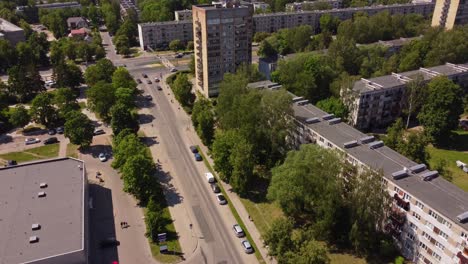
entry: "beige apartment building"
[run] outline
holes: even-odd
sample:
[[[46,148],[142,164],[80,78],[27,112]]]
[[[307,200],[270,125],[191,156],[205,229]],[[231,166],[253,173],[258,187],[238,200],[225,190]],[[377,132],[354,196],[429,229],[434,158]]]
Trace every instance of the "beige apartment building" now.
[[[250,64],[252,59],[251,52],[251,47],[253,32],[252,19],[253,9],[251,5],[246,5],[228,1],[223,4],[205,5],[192,6],[195,58],[195,76],[197,89],[203,94],[208,97],[216,96],[218,93],[219,85],[222,80],[225,73],[234,73],[239,66],[245,63]]]
[[[183,20],[181,21],[153,22],[151,23],[142,23],[138,24],[138,31],[140,43],[140,47],[145,50],[152,49],[154,50],[159,49],[164,49],[168,48],[170,42],[177,39],[185,43],[189,41],[193,40],[192,20]]]
[[[432,26],[438,26],[443,27],[448,30],[452,29],[455,25],[468,23],[468,0],[436,0],[435,8],[432,19]]]

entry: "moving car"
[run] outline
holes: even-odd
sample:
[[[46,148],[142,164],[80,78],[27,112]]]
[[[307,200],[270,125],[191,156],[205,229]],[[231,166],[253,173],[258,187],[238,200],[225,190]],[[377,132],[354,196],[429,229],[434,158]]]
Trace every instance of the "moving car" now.
[[[250,242],[246,240],[242,240],[244,241],[241,241],[241,244],[245,252],[249,254],[252,253],[253,253],[253,248],[250,243]]]
[[[245,236],[245,234],[243,230],[238,224],[234,224],[233,227],[234,232],[237,237],[241,237]]]
[[[224,205],[227,204],[227,201],[225,197],[223,196],[225,195],[219,194],[215,197],[217,197],[218,202],[220,205]]]
[[[156,77],[154,80],[156,82],[160,82],[160,79]]]
[[[98,135],[105,134],[105,131],[102,129],[96,128],[94,131],[94,135]]]
[[[179,71],[175,68],[173,68],[169,71],[172,72],[176,72]]]
[[[185,55],[183,53],[179,53],[174,56],[176,58],[181,58]]]
[[[198,153],[198,150],[196,146],[190,146],[190,149],[192,153]]]
[[[108,237],[100,242],[101,249],[102,248],[111,247],[115,246],[119,246],[120,244],[120,242],[114,237]]]
[[[29,138],[25,139],[25,144],[28,145],[38,143],[40,142],[40,139],[38,138]]]
[[[221,191],[219,187],[216,183],[211,183],[211,184],[210,186],[214,193],[220,193]]]
[[[142,83],[141,79],[136,79],[137,83],[140,84]]]
[[[103,162],[107,161],[107,158],[105,154],[104,153],[100,153],[98,157],[101,162]]]
[[[151,80],[147,80],[147,84],[152,84]]]
[[[56,130],[52,128],[53,129],[49,129],[48,132],[49,135],[54,135],[58,132]]]
[[[151,95],[145,95],[144,98],[149,101],[152,101],[153,99]]]
[[[59,134],[63,134],[64,132],[64,127],[58,127],[56,130],[57,133]]]
[[[199,153],[195,153],[194,156],[195,156],[195,160],[198,161],[202,161],[203,160],[201,155]]]
[[[59,142],[57,138],[55,137],[51,137],[43,141],[44,146],[45,145],[57,143]]]
[[[148,78],[147,74],[143,73],[142,74],[143,78]]]

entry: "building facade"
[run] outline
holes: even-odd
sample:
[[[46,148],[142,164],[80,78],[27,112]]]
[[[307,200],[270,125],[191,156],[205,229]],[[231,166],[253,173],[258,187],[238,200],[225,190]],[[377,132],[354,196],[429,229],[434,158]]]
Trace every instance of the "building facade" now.
[[[267,3],[263,2],[254,2],[253,0],[252,4],[254,9],[254,12],[263,12],[267,11],[270,7],[271,6]]]
[[[81,9],[81,4],[75,1],[71,2],[60,2],[54,3],[38,4],[35,6],[39,9],[51,10],[56,9],[72,8],[76,8]]]
[[[160,49],[167,49],[171,41],[178,39],[185,43],[193,40],[193,34],[192,21],[186,20],[181,21],[169,21],[165,22],[143,23],[138,24],[138,30],[140,43],[140,47],[145,50],[151,49],[155,50]]]
[[[384,226],[384,231],[393,236],[403,255],[416,263],[435,264],[441,263],[448,264],[467,263],[468,259],[468,194],[443,178],[438,176],[438,172],[429,170],[427,165],[412,161],[386,146],[372,136],[367,135],[348,125],[332,115],[321,110],[302,98],[293,96],[292,105],[296,127],[294,138],[297,145],[304,144],[316,144],[324,148],[336,150],[344,154],[348,162],[359,168],[368,168],[383,172],[383,183],[392,198],[391,212]],[[254,88],[278,89],[278,85],[262,83],[249,85]]]
[[[185,10],[179,10],[174,12],[175,16],[175,21],[192,21],[192,10],[187,9]]]
[[[349,95],[342,96],[348,96],[349,100],[347,100],[350,111],[350,120],[352,125],[361,130],[368,130],[374,128],[387,126],[400,116],[406,97],[405,93],[407,84],[419,74],[426,83],[436,76],[446,76],[463,87],[468,86],[468,64],[461,64],[459,65],[448,63],[447,64],[429,68],[421,68],[418,70],[400,73],[393,73],[389,75],[368,79],[361,79],[355,83]]]
[[[453,28],[455,25],[468,23],[468,0],[436,0],[435,8],[432,19],[432,26],[438,26],[443,27],[448,30]]]
[[[24,30],[21,28],[15,25],[4,19],[0,18],[0,33],[1,37],[0,38],[4,39],[10,42],[12,44],[11,45],[15,46],[18,42],[25,41]]]
[[[223,79],[224,74],[229,72],[234,73],[241,64],[250,64],[252,59],[251,50],[253,33],[252,20],[253,6],[227,2],[223,4],[193,6],[192,12],[193,20],[195,67],[195,72],[196,88],[207,97],[216,96],[218,93],[219,84]]]
[[[311,1],[295,2],[286,4],[285,9],[288,12],[298,12],[300,11],[311,10],[307,7],[311,7],[318,3],[328,3],[332,9],[342,8],[342,0],[319,0],[317,1]]]

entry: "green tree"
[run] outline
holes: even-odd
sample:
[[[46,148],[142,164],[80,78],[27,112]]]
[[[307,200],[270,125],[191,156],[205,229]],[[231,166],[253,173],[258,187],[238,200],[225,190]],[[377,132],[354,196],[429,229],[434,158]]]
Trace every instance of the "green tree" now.
[[[210,100],[207,99],[201,96],[194,104],[192,111],[191,119],[194,126],[198,134],[202,140],[205,145],[210,146],[214,137],[214,126],[215,122],[214,117],[213,107]]]
[[[0,39],[0,71],[4,71],[6,70],[13,65],[16,59],[16,50],[11,46],[10,42],[6,40]]]
[[[65,118],[69,112],[79,110],[80,108],[76,100],[77,96],[75,91],[74,91],[70,88],[60,88],[56,90],[55,89],[53,101],[55,105],[58,109],[59,115],[62,119],[66,119]]]
[[[188,79],[187,74],[177,74],[177,76],[172,86],[173,91],[176,98],[183,106],[189,106],[193,104],[194,99],[194,95],[192,92],[192,85],[190,81]]]
[[[333,113],[334,115],[343,119],[346,119],[348,115],[348,111],[346,107],[341,100],[335,97],[330,97],[328,98],[317,102],[316,106],[321,109],[329,113]]]
[[[459,116],[463,113],[462,98],[463,93],[461,88],[450,80],[445,77],[436,77],[429,82],[427,92],[427,96],[423,105],[421,111],[418,115],[418,119],[424,127],[426,133],[435,144],[440,144],[450,136],[452,131],[458,127]]]
[[[23,127],[29,123],[31,118],[27,110],[23,105],[20,105],[13,108],[10,108],[9,113],[9,121],[13,126],[18,127]]]
[[[157,234],[162,232],[164,229],[165,224],[165,220],[161,212],[162,212],[161,206],[155,201],[160,198],[158,198],[151,196],[147,205],[147,209],[145,212],[145,220],[147,233],[146,234],[152,241],[153,243],[158,242],[158,239]]]
[[[196,56],[192,55],[191,54],[189,64],[188,66],[190,73],[194,75],[195,73],[195,57]]]
[[[356,46],[355,40],[346,38],[338,36],[330,45],[328,51],[328,55],[333,58],[335,58],[335,63],[337,68],[344,70],[351,75],[356,75],[360,67],[361,61],[360,51]]]
[[[420,100],[420,98],[424,98],[425,85],[423,76],[421,74],[417,74],[407,85],[405,91],[406,104],[407,108],[406,113],[407,114],[406,129],[408,129],[410,123],[410,119],[414,111],[415,112],[419,112],[423,100]]]
[[[109,120],[110,116],[110,109],[114,104],[116,100],[115,97],[115,90],[111,84],[103,82],[104,81],[100,81],[89,88],[86,93],[88,100],[88,107],[94,112],[98,114],[101,118],[105,120]]]
[[[332,33],[336,33],[337,31],[338,25],[339,27],[340,22],[339,18],[336,17],[329,14],[325,14],[321,16],[320,17],[320,29],[323,31],[327,31]]]
[[[126,68],[122,67],[119,67],[113,72],[112,77],[112,84],[115,89],[122,88],[127,88],[131,89],[135,91],[137,86],[137,84],[135,80],[134,80],[132,76]]]
[[[86,83],[90,86],[92,86],[98,82],[100,81],[104,81],[108,83],[111,83],[113,74],[116,69],[112,62],[110,60],[106,59],[100,59],[96,64],[88,67],[85,72],[85,79]]]
[[[114,39],[115,46],[118,54],[122,54],[120,55],[126,56],[130,55],[131,51],[130,50],[130,41],[127,36],[123,35],[117,35]]]
[[[453,179],[453,176],[451,171],[448,169],[447,168],[447,160],[442,158],[437,160],[436,161],[433,167],[434,170],[438,171],[439,174],[448,181],[450,181],[450,183]]]
[[[136,113],[131,111],[126,105],[119,103],[111,107],[110,111],[111,121],[111,125],[114,135],[118,135],[121,131],[127,128],[131,129],[136,132],[139,128],[138,117]]]
[[[141,154],[147,155],[147,151],[145,147],[138,137],[138,136],[132,133],[127,135],[119,140],[118,145],[113,145],[114,159],[112,165],[113,168],[118,169],[122,167],[130,157],[132,157]]]
[[[16,96],[20,102],[24,102],[32,98],[36,94],[45,90],[44,84],[38,71],[33,65],[28,66],[22,65],[18,65],[11,67],[8,71],[9,78],[8,79],[8,89],[9,93]]]
[[[173,51],[176,52],[183,49],[184,47],[184,46],[181,40],[177,39],[174,39],[176,40],[172,40],[169,44],[169,48]]]
[[[391,126],[387,128],[387,134],[384,138],[383,140],[386,146],[396,150],[399,143],[403,136],[404,128],[403,122],[401,118],[398,118]]]
[[[137,155],[129,157],[121,169],[124,186],[124,191],[125,191],[133,195],[137,199],[141,201],[147,201],[151,194],[151,185],[147,184],[154,179],[155,165],[152,159],[145,155],[141,154],[137,154]]]
[[[92,141],[94,133],[94,126],[92,121],[84,114],[78,111],[72,111],[67,114],[66,121],[64,125],[64,133],[65,137],[69,138],[69,139],[72,144],[79,145],[82,147],[86,147],[90,145]]]
[[[51,127],[55,125],[58,119],[58,113],[56,109],[53,104],[53,94],[49,93],[41,93],[32,100],[30,110],[29,110],[32,120],[43,125],[47,127]]]
[[[284,254],[290,250],[293,246],[293,242],[291,239],[291,235],[294,228],[294,223],[292,219],[286,218],[278,218],[273,221],[267,231],[263,237],[265,242],[268,246],[269,255],[274,256],[280,256]]]
[[[232,149],[229,161],[232,167],[232,173],[229,182],[234,190],[241,195],[245,195],[247,192],[249,184],[252,180],[253,176],[253,169],[255,164],[254,160],[253,151],[253,146],[244,139],[236,143]]]
[[[254,42],[259,43],[261,42],[271,35],[270,33],[266,32],[257,32],[254,34],[253,41]]]
[[[215,170],[219,173],[220,178],[226,182],[230,182],[231,177],[232,175],[233,167],[230,160],[231,154],[234,147],[242,138],[238,131],[234,130],[229,130],[225,131],[216,133],[215,139],[212,146],[212,154],[214,158],[214,166]]]
[[[76,65],[73,61],[66,61],[68,62],[62,61],[64,62],[54,65],[52,77],[55,81],[58,87],[64,87],[75,88],[81,85],[84,81],[82,73],[80,67]]]
[[[134,108],[135,106],[135,99],[134,90],[133,90],[129,88],[117,88],[115,92],[116,104],[120,104],[125,106],[126,108],[130,110]]]
[[[192,41],[188,41],[186,47],[187,50],[189,51],[193,51],[194,49],[194,42]]]
[[[428,141],[424,133],[420,132],[408,132],[405,136],[405,138],[400,140],[397,145],[396,150],[401,154],[411,159],[418,163],[425,163],[428,159],[429,155],[426,151],[426,147],[428,143]]]
[[[330,262],[329,254],[327,249],[327,247],[314,240],[308,240],[299,246],[298,245],[298,250],[295,252],[288,251],[285,255],[280,257],[278,262],[288,264],[329,264]]]
[[[260,55],[260,57],[265,58],[273,57],[277,56],[278,52],[270,43],[268,40],[263,40],[259,46],[258,55]]]

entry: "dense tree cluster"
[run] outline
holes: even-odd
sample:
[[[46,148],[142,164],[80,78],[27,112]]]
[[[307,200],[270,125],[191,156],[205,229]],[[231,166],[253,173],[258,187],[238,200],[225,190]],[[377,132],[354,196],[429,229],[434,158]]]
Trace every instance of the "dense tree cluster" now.
[[[191,9],[191,6],[195,4],[204,4],[211,3],[211,1],[205,0],[141,0],[137,2],[141,12],[141,21],[144,22],[169,21],[174,20],[174,11],[186,9]]]
[[[201,139],[203,143],[208,146],[211,146],[214,136],[215,115],[213,106],[210,100],[206,99],[200,94],[197,101],[195,101],[192,111],[191,119],[194,127],[197,133]]]
[[[192,108],[195,99],[195,95],[192,92],[192,84],[189,80],[188,78],[188,74],[185,72],[179,72],[172,78],[168,79],[168,83],[172,90],[173,90],[175,97],[183,107],[185,107]]]

